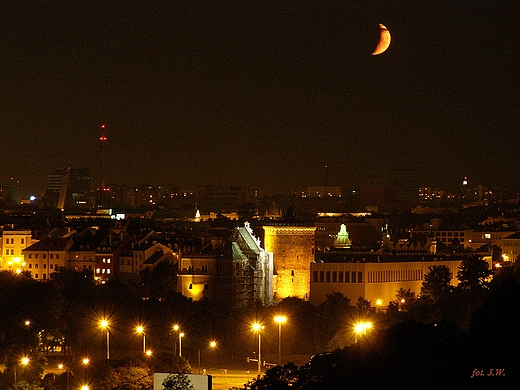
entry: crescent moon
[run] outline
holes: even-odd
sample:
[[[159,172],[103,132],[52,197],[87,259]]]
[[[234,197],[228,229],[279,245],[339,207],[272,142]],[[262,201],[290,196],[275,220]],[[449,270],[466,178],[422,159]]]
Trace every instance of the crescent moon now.
[[[391,41],[391,36],[389,31],[384,25],[380,24],[379,23],[380,33],[380,38],[376,48],[375,48],[374,52],[370,53],[373,55],[378,55],[386,51],[390,45]]]

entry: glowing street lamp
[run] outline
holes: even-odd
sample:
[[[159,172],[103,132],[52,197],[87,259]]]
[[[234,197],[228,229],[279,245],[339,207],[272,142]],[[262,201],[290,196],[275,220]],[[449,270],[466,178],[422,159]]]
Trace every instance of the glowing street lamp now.
[[[278,345],[278,365],[281,365],[281,347],[282,343],[281,339],[282,329],[282,324],[286,322],[287,321],[287,317],[280,315],[274,317],[274,321],[278,323],[279,342]]]
[[[143,336],[143,353],[146,354],[146,343],[145,334],[143,326],[137,326],[136,331],[138,334],[142,334]]]
[[[179,338],[179,357],[183,356],[182,355],[182,337],[184,337],[184,333],[182,332],[181,331],[179,325],[178,326],[177,324],[173,326],[173,330],[180,333],[179,334],[178,336]]]
[[[182,332],[180,332],[179,335],[179,357],[183,356],[182,355],[182,336],[183,338],[185,334]]]
[[[30,361],[28,357],[24,357],[20,360],[20,364],[25,367],[26,366],[28,365]],[[17,365],[16,363],[13,365],[14,369],[14,383],[16,386],[17,382]]]
[[[198,369],[200,375],[201,369],[201,350],[199,347],[198,352]],[[213,349],[216,348],[217,343],[215,342],[217,341],[212,341],[209,343],[209,347]]]
[[[359,322],[354,325],[355,339],[356,344],[358,341],[358,336],[361,335],[366,335],[367,331],[368,330],[372,328],[372,323],[370,322]]]
[[[100,321],[100,327],[105,330],[106,330],[106,359],[108,360],[110,359],[109,344],[109,324],[108,320],[104,319]]]
[[[145,355],[148,357],[152,356],[152,350],[148,349],[150,350],[146,350]]]
[[[66,370],[66,390],[69,390],[69,371],[70,373],[69,367],[66,367],[63,363],[59,363],[57,367],[60,370]]]
[[[253,331],[258,333],[258,363],[258,375],[262,374],[261,373],[261,330],[265,327],[258,323],[253,323],[252,327]]]

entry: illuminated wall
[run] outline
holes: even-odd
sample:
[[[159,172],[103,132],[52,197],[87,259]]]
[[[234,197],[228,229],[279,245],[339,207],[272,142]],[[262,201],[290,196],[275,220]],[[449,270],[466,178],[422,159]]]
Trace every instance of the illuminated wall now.
[[[214,256],[202,255],[196,255],[194,254],[181,257],[181,258],[177,275],[177,291],[194,301],[198,301],[204,298],[210,298],[210,284],[213,283],[216,275],[216,259]]]
[[[25,231],[15,231],[3,230],[0,242],[0,270],[8,270],[14,272],[18,272],[24,269],[25,264],[23,250],[24,249],[33,244],[32,233],[30,230]]]
[[[214,277],[214,275],[193,275],[195,274],[183,275],[178,275],[177,287],[177,291],[186,297],[191,299],[194,301],[198,301],[204,298],[209,298],[209,285]]]
[[[396,293],[400,288],[409,289],[419,296],[424,276],[428,271],[428,266],[441,265],[449,267],[452,278],[451,284],[455,286],[459,283],[456,277],[461,260],[453,260],[447,261],[440,260],[436,261],[369,263],[312,263],[311,268],[311,287],[310,302],[316,305],[325,301],[327,295],[337,292],[350,299],[352,305],[361,297],[370,301],[374,307],[376,300],[382,299],[382,306],[387,306],[390,301],[396,299]]]
[[[315,226],[302,226],[278,225],[276,226],[264,226],[265,236],[265,251],[273,253],[274,266],[276,274],[274,280],[273,293],[277,300],[290,296],[308,299],[310,291],[310,265],[314,260]]]

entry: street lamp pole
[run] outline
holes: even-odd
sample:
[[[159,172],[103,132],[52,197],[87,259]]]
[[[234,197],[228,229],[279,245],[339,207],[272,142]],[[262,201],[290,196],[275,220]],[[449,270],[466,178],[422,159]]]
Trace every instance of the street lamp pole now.
[[[106,320],[102,320],[100,323],[101,328],[106,330],[106,356],[107,362],[110,358],[109,337],[109,322]]]
[[[143,353],[146,354],[146,341],[144,327],[142,326],[138,326],[136,329],[137,333],[142,334],[143,336]]]
[[[278,344],[278,365],[281,365],[282,358],[281,357],[282,337],[281,339],[282,331],[282,324],[288,319],[284,316],[275,316],[274,319],[278,324],[279,341]]]
[[[258,367],[258,375],[262,374],[261,373],[261,364],[262,360],[261,353],[261,329],[265,328],[264,327],[258,323],[254,323],[253,326],[253,330],[256,332],[258,332],[258,363],[257,361]]]
[[[17,381],[17,367],[18,363],[14,363],[13,367],[14,369],[14,384],[16,387]],[[29,358],[27,357],[23,357],[25,358],[22,358],[20,363],[24,366],[26,366],[28,363],[29,365]]]
[[[261,369],[261,358],[262,360],[261,353],[261,333],[259,330],[258,335],[258,363],[258,375],[260,375]]]

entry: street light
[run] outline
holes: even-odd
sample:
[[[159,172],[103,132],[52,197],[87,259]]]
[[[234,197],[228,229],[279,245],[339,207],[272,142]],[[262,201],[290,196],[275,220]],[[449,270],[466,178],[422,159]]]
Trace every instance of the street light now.
[[[110,358],[109,345],[109,324],[108,320],[104,319],[100,321],[100,327],[105,330],[106,330],[106,356],[107,362]]]
[[[182,332],[180,332],[179,335],[179,357],[183,356],[182,355],[182,336],[183,338],[185,334]]]
[[[180,326],[176,324],[176,325],[173,326],[173,330],[177,332],[179,332],[179,356],[183,355],[182,354],[181,348],[182,349],[181,345],[182,343],[181,339],[184,335],[185,334],[180,331]]]
[[[182,337],[184,337],[184,333],[180,331],[180,326],[176,324],[176,325],[173,326],[173,330],[177,332],[179,332],[179,357],[183,356],[182,355]]]
[[[201,369],[201,350],[199,347],[198,352],[198,369],[200,375]],[[209,347],[213,349],[216,348],[217,343],[215,342],[217,341],[212,341],[209,343]]]
[[[66,370],[66,390],[69,390],[69,370],[70,372],[68,365],[66,368],[65,365],[63,363],[59,363],[58,365],[58,369],[61,370]]]
[[[370,322],[357,322],[359,323],[355,323],[354,327],[355,337],[355,343],[359,342],[358,341],[358,336],[361,335],[366,335],[367,331],[367,330],[371,329],[372,325],[372,323]]]
[[[136,331],[138,334],[142,334],[143,336],[143,353],[145,354],[147,353],[146,348],[146,343],[145,334],[143,326],[137,326]]]
[[[383,300],[381,299],[377,299],[376,302],[377,311],[380,312],[381,312],[381,308],[383,303]]]
[[[24,357],[20,360],[20,364],[24,366],[24,367],[28,365],[30,361],[28,357]],[[17,364],[16,362],[13,366],[14,370],[14,383],[16,387],[17,381]]]
[[[279,335],[278,336],[279,340],[278,347],[278,365],[281,365],[281,347],[282,343],[281,339],[282,329],[282,324],[286,322],[287,321],[287,317],[280,315],[274,317],[274,321],[278,323],[278,331]]]
[[[258,375],[260,375],[261,371],[261,330],[265,327],[258,323],[253,323],[252,328],[254,332],[258,332],[258,363]]]

